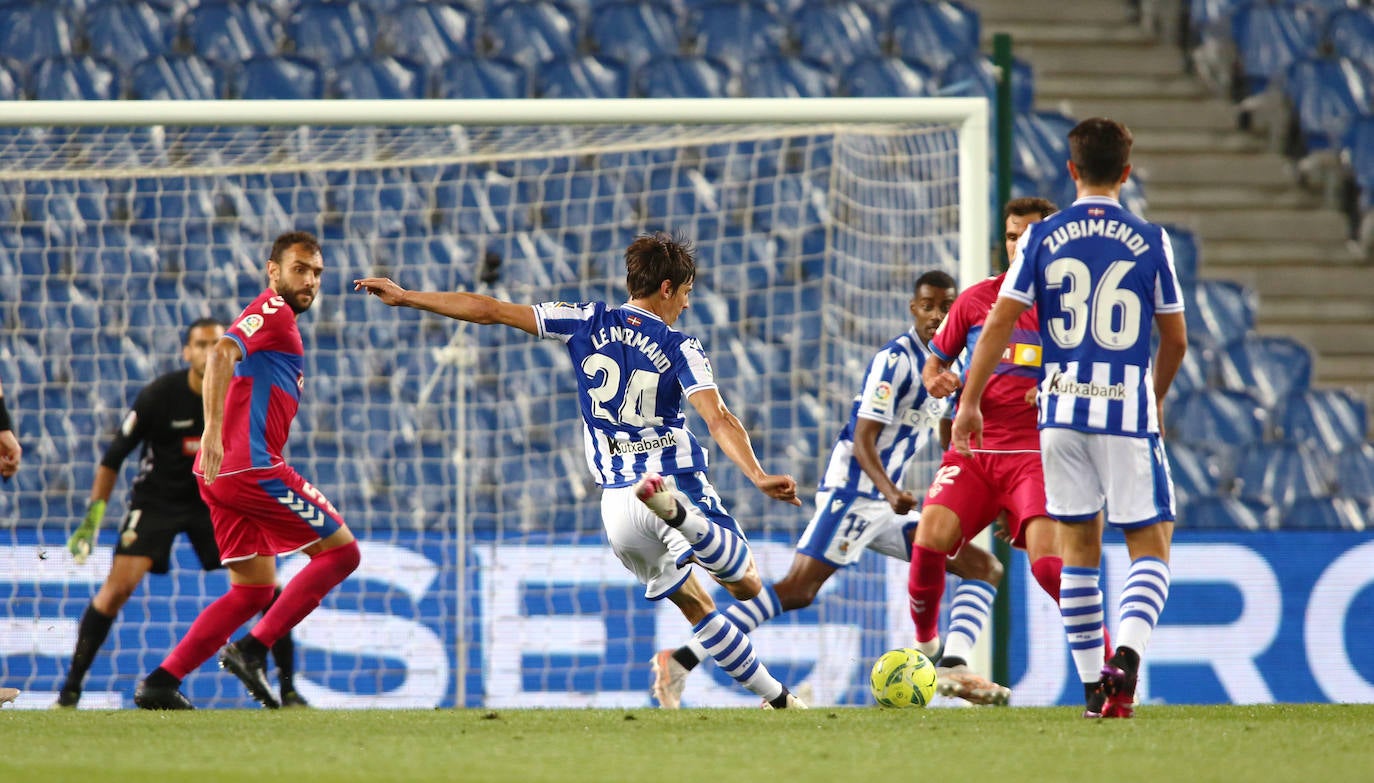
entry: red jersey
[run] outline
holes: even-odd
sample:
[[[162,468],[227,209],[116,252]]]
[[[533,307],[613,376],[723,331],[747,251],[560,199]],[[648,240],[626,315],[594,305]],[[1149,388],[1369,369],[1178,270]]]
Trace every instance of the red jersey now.
[[[251,469],[267,468],[283,463],[282,451],[298,408],[303,382],[303,346],[294,310],[271,288],[261,294],[243,311],[225,333],[238,344],[243,354],[228,387],[222,428],[224,454],[220,472],[224,474]]]
[[[1042,350],[1037,309],[1032,307],[1021,314],[1016,322],[1010,344],[990,379],[983,394],[981,408],[984,419],[982,450],[998,451],[1039,450],[1037,407],[1026,403],[1026,393],[1039,385],[1042,375]],[[997,299],[1005,274],[977,283],[959,295],[931,342],[932,352],[950,364],[966,349],[972,354],[985,322]]]

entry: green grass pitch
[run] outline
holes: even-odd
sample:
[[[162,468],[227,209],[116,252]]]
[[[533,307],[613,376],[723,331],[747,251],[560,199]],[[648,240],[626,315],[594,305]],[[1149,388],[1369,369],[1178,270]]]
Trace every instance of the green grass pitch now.
[[[744,783],[959,781],[1030,783],[1034,781],[1225,781],[1229,783],[1374,781],[1374,705],[1281,705],[1277,706],[1143,707],[1135,720],[1084,721],[1070,708],[892,710],[823,708],[788,713],[759,710],[624,710],[214,711],[155,713],[135,711],[0,711],[0,781],[29,781],[94,783],[196,781],[326,783],[400,781],[737,781]]]

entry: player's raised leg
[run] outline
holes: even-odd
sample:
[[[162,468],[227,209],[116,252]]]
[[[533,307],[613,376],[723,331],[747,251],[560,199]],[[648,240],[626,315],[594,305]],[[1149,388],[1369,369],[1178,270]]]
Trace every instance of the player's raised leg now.
[[[678,497],[673,478],[651,473],[643,477],[634,487],[635,494],[654,514],[683,535],[692,549],[691,556],[719,580],[728,585],[745,579],[752,565],[748,546],[744,539],[734,531],[717,523],[699,510],[686,496]]]

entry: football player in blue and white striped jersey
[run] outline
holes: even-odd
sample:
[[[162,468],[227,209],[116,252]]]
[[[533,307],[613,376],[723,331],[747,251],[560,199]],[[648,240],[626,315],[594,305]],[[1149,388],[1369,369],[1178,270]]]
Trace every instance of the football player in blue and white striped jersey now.
[[[384,278],[356,279],[355,288],[375,295],[389,306],[403,305],[474,323],[509,325],[542,338],[560,340],[566,345],[577,376],[587,463],[602,490],[602,521],[615,555],[643,582],[648,600],[670,599],[693,625],[694,638],[727,673],[774,708],[805,707],[757,659],[748,636],[716,610],[713,600],[691,573],[690,563],[700,563],[740,601],[755,597],[763,588],[744,535],[707,479],[707,453],[686,425],[683,402],[689,402],[706,423],[714,441],[764,495],[799,506],[794,477],[766,473],[756,458],[746,430],[722,400],[702,344],[673,327],[688,306],[696,272],[693,246],[684,238],[661,233],[639,235],[625,252],[629,301],[616,307],[599,302],[517,305],[474,293],[411,292]]]
[[[1038,305],[1045,374],[1039,389],[1039,420],[1048,512],[1058,520],[1063,563],[1060,606],[1070,648],[1085,689],[1086,717],[1132,717],[1139,662],[1168,596],[1170,576],[1167,563],[1174,519],[1174,494],[1162,443],[1162,402],[1187,350],[1184,306],[1167,231],[1124,210],[1118,195],[1130,172],[1131,133],[1121,123],[1098,117],[1082,122],[1069,133],[1069,170],[1077,186],[1077,201],[1070,207],[1027,228],[970,364],[963,399],[954,423],[954,443],[962,452],[978,446],[983,428],[979,406],[987,381],[1005,349],[1016,318],[1030,305]],[[1123,531],[1132,562],[1121,598],[1117,651],[1103,667],[1102,596],[1099,586],[1103,508],[1109,524]],[[1150,357],[1151,326],[1159,327],[1160,344],[1152,365]]]

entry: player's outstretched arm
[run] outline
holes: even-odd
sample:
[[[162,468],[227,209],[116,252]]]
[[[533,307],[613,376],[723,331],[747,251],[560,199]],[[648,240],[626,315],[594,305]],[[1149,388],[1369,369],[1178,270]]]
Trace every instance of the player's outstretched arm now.
[[[767,474],[758,461],[746,430],[738,419],[726,407],[716,388],[706,388],[693,393],[688,399],[705,422],[712,437],[725,453],[763,493],[774,499],[800,506],[801,502],[796,495],[796,481],[792,476],[783,474]]]
[[[853,440],[855,458],[863,471],[873,482],[876,488],[891,506],[896,514],[901,515],[909,513],[917,504],[917,498],[909,492],[903,490],[896,486],[887,473],[877,450],[877,438],[886,425],[879,421],[858,417]]]
[[[217,476],[223,457],[222,429],[227,392],[234,370],[234,365],[244,357],[238,342],[229,337],[222,337],[210,351],[207,359],[202,391],[205,426],[200,445],[201,468],[205,484],[210,485]]]
[[[1154,387],[1161,436],[1164,431],[1163,402],[1175,377],[1187,350],[1187,330],[1185,316],[1181,311],[1172,313],[1156,313],[1155,319],[1160,335],[1160,342],[1152,368]]]
[[[957,375],[950,371],[948,363],[939,357],[931,354],[926,360],[922,369],[922,382],[930,396],[938,398],[945,398],[953,394],[959,389],[960,381]]]
[[[970,360],[958,412],[953,423],[952,444],[961,454],[970,455],[972,449],[981,446],[982,433],[981,396],[1010,340],[1017,319],[1030,305],[1004,296],[999,298],[985,321],[983,331]]]
[[[389,306],[404,306],[435,313],[459,320],[480,324],[502,324],[520,329],[538,337],[539,332],[534,310],[531,306],[504,302],[488,296],[465,292],[422,292],[406,290],[388,278],[363,278],[354,281],[355,289],[373,295]]]
[[[86,514],[81,525],[74,531],[66,542],[66,546],[77,564],[84,564],[93,548],[96,536],[117,479],[117,472],[101,463],[97,468],[91,491]]]

